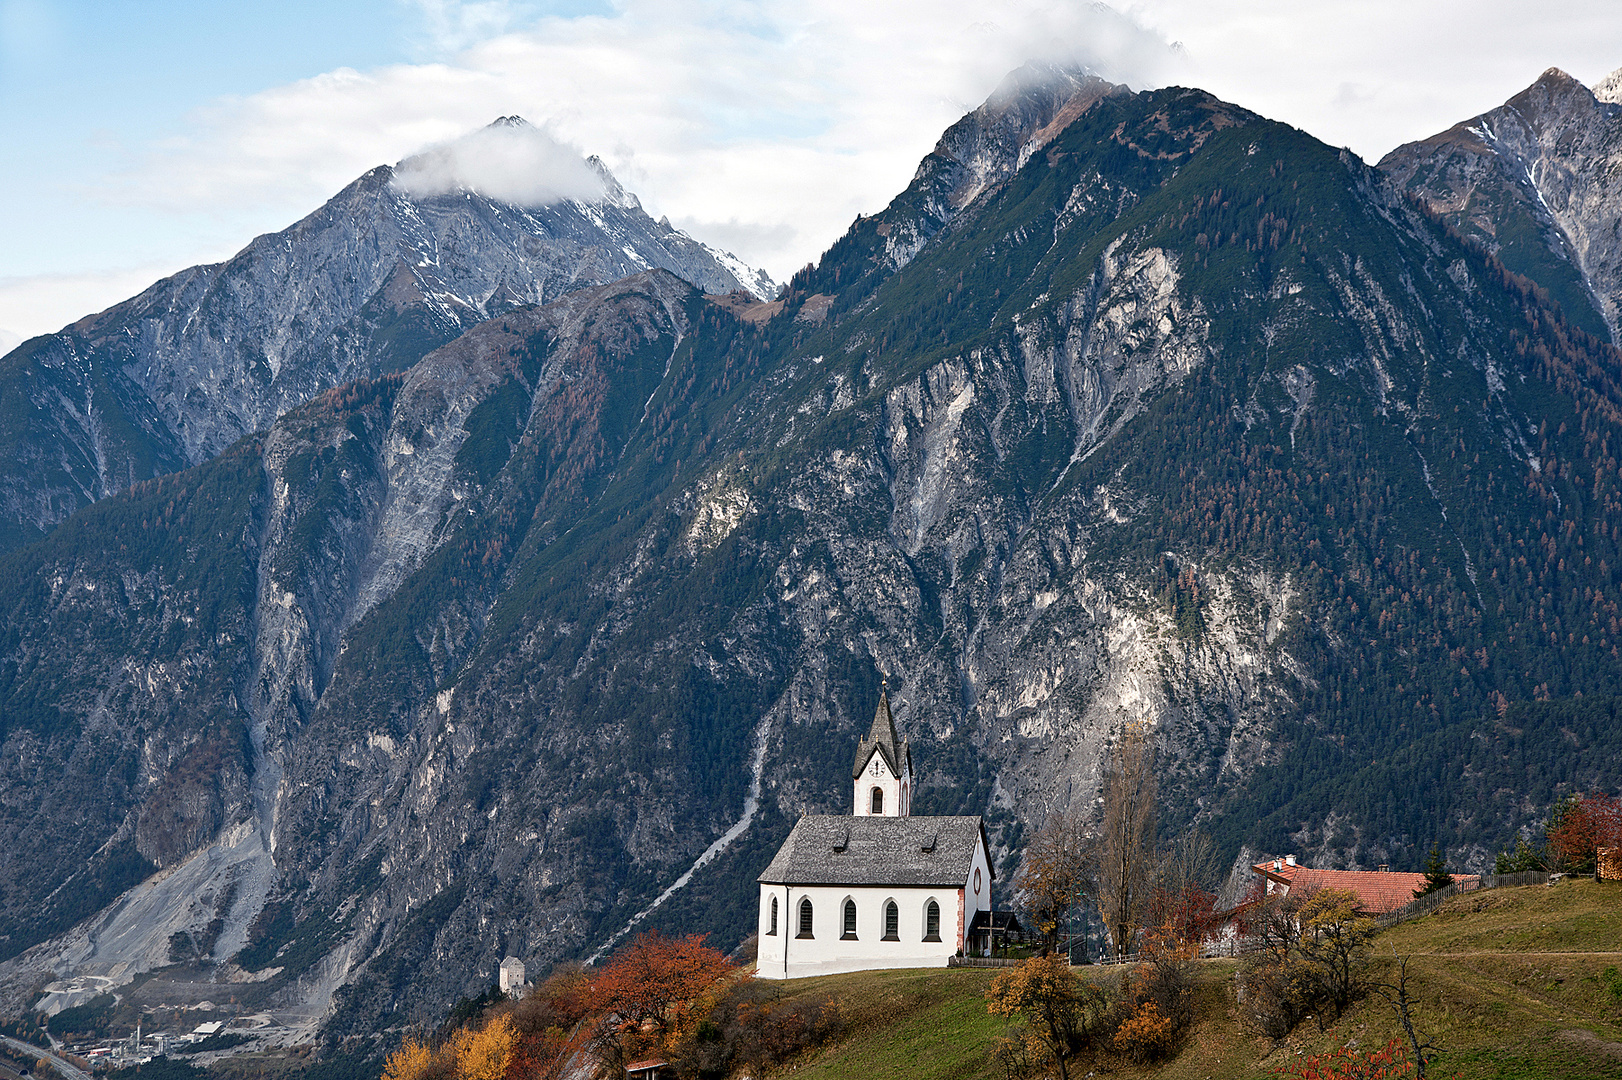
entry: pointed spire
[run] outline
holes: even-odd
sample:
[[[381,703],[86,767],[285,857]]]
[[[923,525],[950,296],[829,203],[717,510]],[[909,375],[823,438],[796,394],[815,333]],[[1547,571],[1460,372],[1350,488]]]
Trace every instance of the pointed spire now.
[[[870,759],[875,748],[883,755],[887,766],[894,775],[903,775],[910,767],[910,754],[908,746],[899,739],[888,699],[886,679],[868,736],[860,740],[852,774],[853,778],[859,776]]]

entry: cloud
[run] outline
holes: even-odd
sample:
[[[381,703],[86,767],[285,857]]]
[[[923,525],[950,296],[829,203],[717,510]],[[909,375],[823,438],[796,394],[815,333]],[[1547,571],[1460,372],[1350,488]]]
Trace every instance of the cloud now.
[[[405,6],[415,11],[421,21],[425,38],[424,49],[437,58],[455,53],[476,43],[504,33],[533,16],[536,5],[508,0],[402,0]]]
[[[364,73],[344,68],[245,97],[222,100],[192,116],[182,132],[141,152],[130,168],[98,185],[102,196],[151,213],[253,215],[243,234],[285,226],[368,168],[451,142],[501,116],[518,114],[540,122],[553,141],[600,155],[652,212],[708,241],[707,223],[725,223],[723,247],[780,278],[819,255],[859,213],[876,211],[900,191],[946,126],[984,99],[1006,74],[1031,58],[1087,67],[1136,87],[1158,84],[1177,70],[1181,55],[1163,38],[1099,3],[1032,0],[620,0],[605,14],[547,17],[475,44],[440,62],[391,66]],[[479,183],[519,174],[510,157],[477,148]],[[563,178],[541,171],[557,191],[569,190]],[[467,168],[459,150],[453,171]]]
[[[587,163],[579,151],[559,142],[548,132],[514,117],[507,118],[403,160],[395,169],[394,184],[413,197],[427,197],[455,191],[473,191],[503,202],[524,206],[546,206],[568,199],[589,201],[601,198],[605,189],[601,177]]]
[[[184,268],[177,265],[150,264],[93,272],[0,277],[0,329],[0,355],[9,350],[19,341],[41,334],[54,332],[89,314],[102,310],[137,294],[164,276]],[[5,346],[7,334],[18,339]]]
[[[1427,4],[1404,0],[1329,0],[1285,5],[1244,0],[1135,0],[1131,12],[1141,21],[1187,42],[1188,64],[1184,78],[1225,99],[1303,129],[1331,145],[1347,146],[1372,162],[1404,142],[1427,137],[1500,104],[1532,83],[1547,66],[1559,66],[1591,86],[1622,61],[1622,23],[1614,0],[1562,0],[1560,4],[1529,5],[1520,0],[1443,0]]]

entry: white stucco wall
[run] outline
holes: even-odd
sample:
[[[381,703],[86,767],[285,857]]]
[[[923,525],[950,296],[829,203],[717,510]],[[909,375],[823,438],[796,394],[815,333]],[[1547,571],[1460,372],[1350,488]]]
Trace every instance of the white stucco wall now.
[[[991,876],[983,848],[978,844],[968,880],[960,887],[837,886],[760,885],[757,977],[781,979],[885,968],[942,967],[963,948],[963,938],[976,912],[991,909]],[[923,942],[926,904],[932,898],[940,905],[940,942]],[[812,938],[798,938],[798,912],[801,899],[809,897],[813,906]],[[854,899],[857,909],[857,939],[843,940],[843,911],[846,898]],[[892,899],[898,906],[898,940],[884,941],[885,904]],[[778,920],[775,934],[770,933],[771,898],[778,901]],[[975,892],[975,870],[979,871],[980,891]]]

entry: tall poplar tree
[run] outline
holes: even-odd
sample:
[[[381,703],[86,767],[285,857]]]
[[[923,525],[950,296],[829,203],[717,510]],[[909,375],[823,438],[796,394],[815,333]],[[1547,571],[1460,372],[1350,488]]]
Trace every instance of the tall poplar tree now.
[[[1104,786],[1104,816],[1097,848],[1098,898],[1118,958],[1130,953],[1132,940],[1140,926],[1152,886],[1156,833],[1158,784],[1154,769],[1154,749],[1147,724],[1129,722],[1112,751]]]

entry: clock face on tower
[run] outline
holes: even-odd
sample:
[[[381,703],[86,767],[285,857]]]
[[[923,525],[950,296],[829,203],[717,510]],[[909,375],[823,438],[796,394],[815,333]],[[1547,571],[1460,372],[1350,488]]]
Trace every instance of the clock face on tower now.
[[[881,764],[877,756],[875,756],[870,767],[870,775],[876,778],[880,775],[881,768]]]

